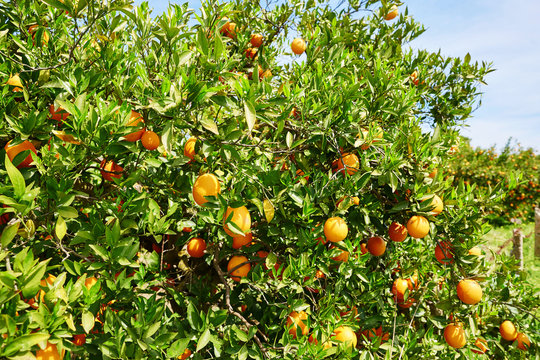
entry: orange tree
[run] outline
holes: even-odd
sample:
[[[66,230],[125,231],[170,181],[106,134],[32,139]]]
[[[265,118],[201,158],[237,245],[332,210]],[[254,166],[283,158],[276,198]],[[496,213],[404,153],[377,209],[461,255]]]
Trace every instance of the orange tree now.
[[[509,224],[512,218],[517,218],[526,221],[534,221],[534,208],[540,206],[540,155],[536,154],[532,148],[525,149],[520,146],[514,149],[509,141],[499,154],[494,147],[488,149],[476,148],[471,147],[468,139],[462,137],[462,145],[459,152],[449,163],[449,176],[453,176],[455,185],[462,181],[467,185],[475,186],[485,191],[490,187],[501,186],[509,191],[505,192],[504,199],[492,208],[488,208],[486,219],[492,224]],[[513,173],[520,174],[518,183],[511,189],[508,179]]]
[[[480,192],[446,178],[448,160],[458,149],[459,126],[469,115],[489,66],[433,53],[408,50],[405,45],[424,31],[398,2],[352,1],[335,10],[315,2],[292,1],[267,7],[256,2],[206,3],[196,14],[183,5],[173,5],[162,15],[152,16],[147,3],[132,8],[127,1],[18,1],[2,2],[0,48],[2,85],[0,135],[1,153],[0,348],[1,358],[120,358],[125,359],[288,358],[474,358],[484,351],[494,358],[523,358],[537,352],[538,299],[509,259],[493,258],[475,247],[486,229],[481,213],[502,195],[501,189]],[[421,124],[433,125],[429,133],[421,131]]]

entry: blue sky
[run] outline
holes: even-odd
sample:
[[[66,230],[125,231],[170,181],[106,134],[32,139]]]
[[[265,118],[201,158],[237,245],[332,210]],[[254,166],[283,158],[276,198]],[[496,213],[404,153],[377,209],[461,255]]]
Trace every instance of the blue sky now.
[[[471,139],[474,146],[488,147],[495,144],[499,150],[511,137],[525,147],[533,147],[540,151],[540,92],[538,84],[540,80],[540,46],[539,27],[540,1],[536,0],[404,0],[405,6],[409,7],[409,14],[426,26],[427,30],[421,37],[410,44],[414,48],[436,51],[440,49],[443,55],[463,56],[469,51],[473,60],[492,62],[496,71],[488,75],[487,80],[488,85],[483,87],[482,105],[467,122],[468,126],[463,130],[463,134]],[[169,1],[163,0],[153,0],[149,2],[157,14],[166,10]],[[190,7],[197,9],[201,1],[190,0]],[[172,1],[180,4],[186,1]]]

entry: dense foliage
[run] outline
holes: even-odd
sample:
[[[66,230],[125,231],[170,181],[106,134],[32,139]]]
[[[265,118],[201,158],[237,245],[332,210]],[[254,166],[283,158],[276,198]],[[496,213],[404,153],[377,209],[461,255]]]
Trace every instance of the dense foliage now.
[[[450,163],[450,174],[454,176],[454,185],[462,181],[468,185],[473,185],[482,191],[500,185],[505,189],[509,189],[509,179],[519,174],[520,178],[516,187],[506,192],[503,200],[491,209],[487,209],[488,213],[485,219],[494,224],[508,224],[513,219],[519,219],[526,222],[534,220],[534,208],[540,206],[540,154],[535,153],[534,149],[525,149],[519,146],[513,147],[510,140],[500,153],[493,147],[488,149],[476,148],[471,147],[467,139],[463,137],[459,152]]]
[[[401,5],[397,18],[390,2],[352,1],[335,10],[315,1],[289,1],[267,7],[256,1],[205,4],[195,13],[185,5],[173,5],[162,15],[152,15],[147,3],[132,8],[127,1],[17,0],[0,3],[0,73],[3,95],[0,99],[0,196],[1,208],[0,289],[0,358],[59,358],[117,359],[214,358],[328,358],[473,359],[485,339],[490,357],[517,359],[537,353],[538,299],[530,285],[523,281],[512,260],[473,250],[486,230],[482,215],[507,191],[501,187],[479,191],[447,177],[448,160],[458,151],[459,127],[470,114],[490,65],[409,49],[404,45],[425,31]],[[512,321],[520,335],[505,323],[503,340],[498,329],[504,319]],[[433,125],[429,133],[421,131],[421,124]]]

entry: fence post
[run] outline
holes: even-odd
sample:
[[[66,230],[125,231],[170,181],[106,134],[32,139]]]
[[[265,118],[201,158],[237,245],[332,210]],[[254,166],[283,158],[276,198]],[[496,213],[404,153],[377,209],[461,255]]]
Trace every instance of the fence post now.
[[[540,209],[539,207],[535,207],[535,252],[535,257],[540,257]]]
[[[517,228],[513,230],[513,245],[512,254],[519,262],[519,267],[520,271],[522,271],[524,267],[523,256],[523,242],[524,236],[521,230],[522,229]]]

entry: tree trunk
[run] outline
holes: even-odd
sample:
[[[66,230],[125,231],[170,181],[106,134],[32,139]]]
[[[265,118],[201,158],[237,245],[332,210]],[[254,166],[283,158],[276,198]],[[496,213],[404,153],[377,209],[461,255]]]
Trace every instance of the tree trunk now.
[[[522,271],[524,267],[523,258],[523,242],[524,236],[521,230],[521,229],[518,228],[513,230],[513,246],[512,253],[515,258],[519,261],[519,269]]]
[[[540,208],[536,206],[535,211],[535,257],[540,257]]]

